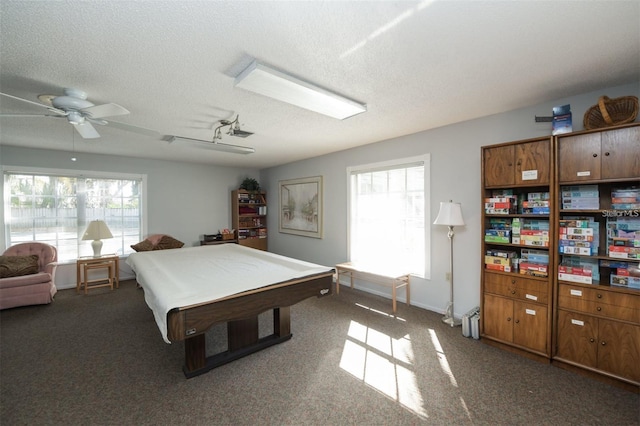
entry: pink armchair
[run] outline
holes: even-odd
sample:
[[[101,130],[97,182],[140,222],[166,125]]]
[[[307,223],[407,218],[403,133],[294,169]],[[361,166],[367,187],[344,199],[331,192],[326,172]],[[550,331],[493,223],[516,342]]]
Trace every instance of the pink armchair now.
[[[27,275],[11,276],[0,278],[0,310],[20,306],[51,303],[57,291],[54,283],[54,279],[57,257],[57,249],[53,246],[39,242],[29,242],[15,245],[9,248],[3,253],[2,257],[37,255],[37,271],[27,271]],[[11,260],[4,257],[5,261]],[[1,265],[3,268],[7,265]]]

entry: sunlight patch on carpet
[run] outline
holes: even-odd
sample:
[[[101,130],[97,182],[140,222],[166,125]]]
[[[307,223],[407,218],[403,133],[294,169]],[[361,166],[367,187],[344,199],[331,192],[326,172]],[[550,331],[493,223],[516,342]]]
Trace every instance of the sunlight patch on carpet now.
[[[458,387],[457,382],[448,362],[447,358],[436,334],[435,330],[429,328],[429,332],[433,344],[442,370],[448,376],[451,383],[454,387]]]
[[[424,418],[428,417],[424,407],[424,401],[419,388],[413,365],[414,354],[409,334],[396,338],[388,335],[380,331],[357,322],[351,321],[345,342],[339,367],[379,392],[396,401],[402,406],[419,416]]]

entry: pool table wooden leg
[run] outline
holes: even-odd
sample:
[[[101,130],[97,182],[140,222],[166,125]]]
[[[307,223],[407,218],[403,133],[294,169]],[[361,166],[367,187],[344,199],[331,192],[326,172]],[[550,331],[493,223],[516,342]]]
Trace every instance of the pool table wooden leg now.
[[[182,370],[187,378],[194,377],[235,360],[271,346],[284,342],[292,337],[290,321],[290,307],[282,307],[273,309],[273,334],[259,339],[259,325],[257,316],[246,319],[229,321],[227,326],[228,334],[228,350],[206,357],[206,338],[204,333],[190,337],[184,340],[185,350],[185,364]]]

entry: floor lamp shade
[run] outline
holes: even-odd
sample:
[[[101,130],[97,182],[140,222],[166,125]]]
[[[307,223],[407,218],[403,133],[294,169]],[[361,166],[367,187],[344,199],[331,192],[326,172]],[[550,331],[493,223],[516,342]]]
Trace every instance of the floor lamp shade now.
[[[448,202],[441,202],[439,212],[434,222],[435,225],[448,226],[448,236],[450,243],[450,266],[449,270],[450,290],[450,300],[447,306],[445,315],[442,319],[443,322],[449,324],[453,327],[461,324],[461,320],[456,320],[454,314],[453,259],[453,248],[454,226],[461,226],[465,225],[461,209],[461,204],[450,201]]]
[[[90,222],[81,240],[92,240],[91,244],[94,252],[94,256],[99,257],[101,254],[101,249],[103,244],[101,240],[104,239],[113,238],[113,236],[107,225],[104,221],[100,220],[95,220]]]
[[[434,222],[435,225],[454,226],[461,226],[465,225],[461,209],[461,203],[447,202],[440,202],[440,208],[439,212]]]

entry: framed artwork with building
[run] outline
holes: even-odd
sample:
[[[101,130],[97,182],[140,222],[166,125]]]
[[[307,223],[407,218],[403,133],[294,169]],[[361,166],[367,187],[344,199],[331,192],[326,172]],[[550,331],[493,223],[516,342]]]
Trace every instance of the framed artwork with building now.
[[[279,215],[279,232],[322,239],[323,235],[322,217],[323,199],[322,176],[310,177],[279,181],[280,210]]]

